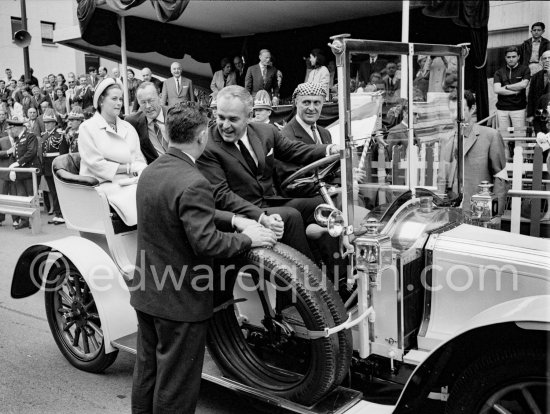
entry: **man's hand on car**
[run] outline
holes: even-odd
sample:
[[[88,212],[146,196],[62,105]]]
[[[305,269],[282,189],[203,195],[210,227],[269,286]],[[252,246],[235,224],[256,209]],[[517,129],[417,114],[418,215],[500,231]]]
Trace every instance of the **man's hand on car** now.
[[[260,225],[257,223],[253,226],[249,226],[244,229],[241,233],[248,236],[252,241],[252,247],[272,247],[276,242],[275,233],[269,229]]]
[[[260,224],[274,232],[277,239],[279,239],[283,236],[284,230],[284,222],[279,214],[273,214],[271,215],[263,214],[260,220]]]

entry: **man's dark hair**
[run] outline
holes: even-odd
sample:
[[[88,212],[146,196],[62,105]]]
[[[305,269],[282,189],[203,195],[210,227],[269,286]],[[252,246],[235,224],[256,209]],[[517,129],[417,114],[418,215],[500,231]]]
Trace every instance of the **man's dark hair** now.
[[[537,22],[533,24],[532,23],[531,30],[532,30],[537,26],[541,27],[544,32],[545,28],[545,24],[542,22]]]
[[[476,104],[476,100],[475,96],[473,92],[469,90],[464,90],[464,98],[466,102],[468,109],[470,109]],[[449,96],[449,100],[454,102],[458,100],[457,90],[453,90],[450,94]]]
[[[508,53],[512,53],[514,52],[518,54],[519,57],[520,51],[519,53],[519,48],[516,46],[509,46],[505,51],[505,57]]]
[[[182,144],[189,144],[193,142],[198,128],[206,127],[208,121],[204,109],[202,108],[194,102],[180,102],[169,109],[166,118],[166,126],[167,134],[171,142]]]

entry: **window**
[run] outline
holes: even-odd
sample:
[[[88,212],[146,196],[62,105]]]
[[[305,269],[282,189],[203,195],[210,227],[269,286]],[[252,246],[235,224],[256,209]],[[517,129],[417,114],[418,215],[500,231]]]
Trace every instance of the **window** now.
[[[41,21],[41,35],[42,43],[45,44],[51,44],[55,43],[53,41],[54,35],[53,33],[55,29],[55,23],[51,22],[49,22]]]
[[[17,31],[22,30],[22,23],[21,18],[12,16],[11,19],[11,26],[12,40],[14,40],[14,35]]]

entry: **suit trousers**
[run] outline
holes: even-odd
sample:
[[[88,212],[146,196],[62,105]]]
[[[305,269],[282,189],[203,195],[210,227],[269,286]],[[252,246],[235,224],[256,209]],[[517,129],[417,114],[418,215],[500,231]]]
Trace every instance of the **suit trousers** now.
[[[56,217],[60,217],[61,213],[60,206],[56,190],[55,183],[53,176],[45,176],[46,181],[48,185],[48,188],[52,197],[53,201],[53,210],[54,214]]]
[[[194,413],[199,395],[202,369],[205,351],[207,329],[209,321],[193,322],[180,322],[157,317],[136,310],[138,321],[138,335],[136,360],[133,377],[132,400],[132,414],[190,414]]]

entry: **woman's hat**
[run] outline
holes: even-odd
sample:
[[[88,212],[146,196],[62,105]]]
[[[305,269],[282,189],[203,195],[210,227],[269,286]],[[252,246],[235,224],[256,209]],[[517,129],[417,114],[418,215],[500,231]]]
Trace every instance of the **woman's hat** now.
[[[108,78],[103,79],[96,87],[94,94],[93,101],[93,105],[96,110],[99,110],[98,106],[98,102],[99,98],[108,87],[117,84],[117,82],[112,78],[108,77]]]
[[[271,101],[268,92],[264,90],[259,90],[255,96],[253,110],[259,109],[263,109],[272,110]]]

